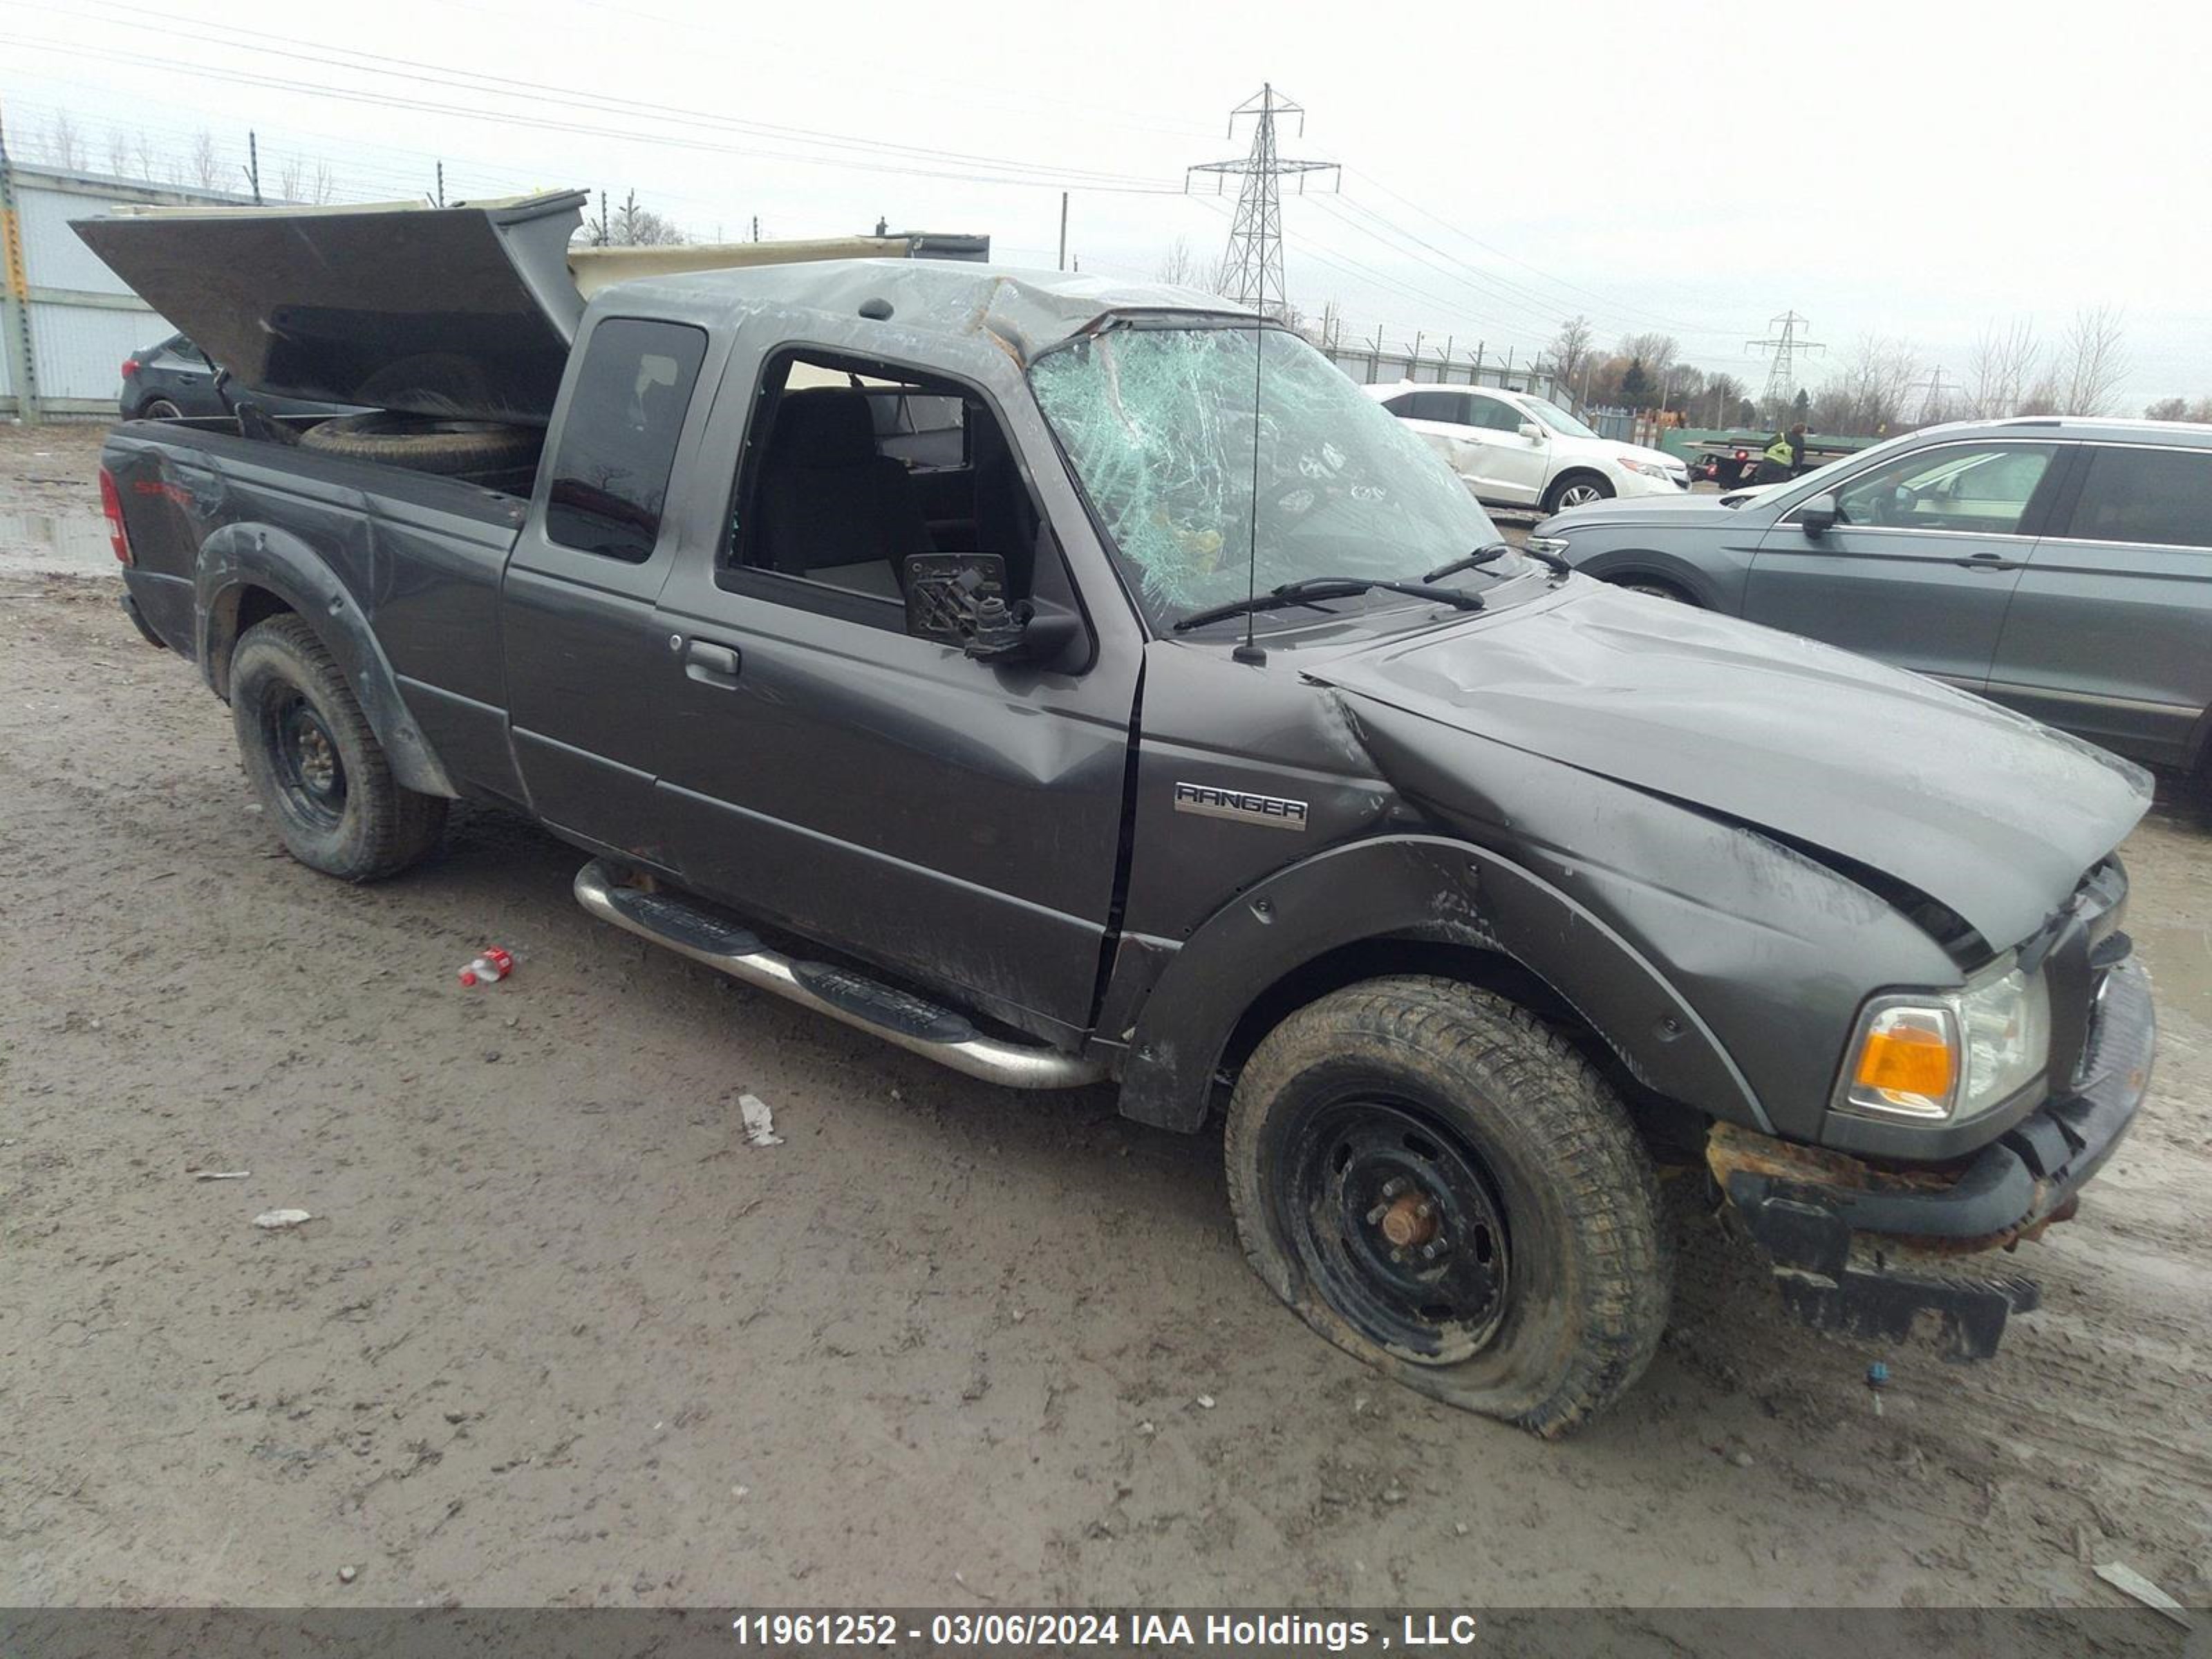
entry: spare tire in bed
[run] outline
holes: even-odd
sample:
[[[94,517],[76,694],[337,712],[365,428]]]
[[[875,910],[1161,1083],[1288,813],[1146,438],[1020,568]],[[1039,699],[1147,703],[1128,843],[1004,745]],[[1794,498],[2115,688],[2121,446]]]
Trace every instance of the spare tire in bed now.
[[[301,447],[324,453],[373,461],[431,473],[454,474],[489,471],[533,462],[544,439],[540,428],[490,422],[371,412],[325,421],[307,429],[301,436]]]

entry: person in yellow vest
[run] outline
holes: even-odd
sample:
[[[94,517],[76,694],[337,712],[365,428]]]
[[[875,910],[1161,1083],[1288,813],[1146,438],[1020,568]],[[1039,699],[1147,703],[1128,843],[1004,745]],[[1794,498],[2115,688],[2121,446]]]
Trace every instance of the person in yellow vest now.
[[[1808,430],[1806,423],[1800,422],[1784,433],[1778,433],[1763,453],[1753,478],[1754,484],[1765,484],[1785,481],[1796,476],[1802,468]]]

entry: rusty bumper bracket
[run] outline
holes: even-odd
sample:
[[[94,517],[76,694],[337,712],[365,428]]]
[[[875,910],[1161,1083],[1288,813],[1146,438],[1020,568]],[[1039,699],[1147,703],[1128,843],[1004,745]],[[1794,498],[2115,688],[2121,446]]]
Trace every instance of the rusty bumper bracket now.
[[[2129,1130],[2148,1089],[2156,1029],[2147,981],[2133,964],[2119,963],[2108,974],[2092,1046],[2073,1092],[2053,1100],[1968,1158],[1934,1167],[1880,1165],[1832,1150],[1786,1142],[1730,1124],[1716,1125],[1706,1141],[1707,1165],[1743,1229],[1769,1257],[1790,1310],[1816,1328],[1892,1340],[1929,1335],[1954,1358],[1984,1358],[1995,1352],[2010,1314],[2035,1308],[2040,1294],[2032,1279],[1976,1267],[2075,1213],[2079,1189],[2101,1166]]]

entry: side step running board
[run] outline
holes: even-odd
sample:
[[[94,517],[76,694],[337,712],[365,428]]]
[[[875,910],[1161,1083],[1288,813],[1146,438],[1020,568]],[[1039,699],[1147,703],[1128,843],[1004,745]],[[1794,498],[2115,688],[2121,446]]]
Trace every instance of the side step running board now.
[[[1106,1074],[1103,1064],[1042,1047],[1003,1041],[981,1033],[965,1016],[839,967],[791,959],[769,948],[752,932],[677,892],[646,890],[624,884],[620,871],[605,860],[594,860],[580,870],[573,887],[578,901],[590,914],[738,979],[854,1026],[963,1073],[1003,1085],[1027,1089],[1067,1089],[1101,1081]]]

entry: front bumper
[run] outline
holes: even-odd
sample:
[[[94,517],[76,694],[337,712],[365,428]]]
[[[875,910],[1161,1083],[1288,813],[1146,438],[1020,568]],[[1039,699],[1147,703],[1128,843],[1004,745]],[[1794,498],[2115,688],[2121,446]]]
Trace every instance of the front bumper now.
[[[2148,1087],[2155,1042],[2155,1010],[2141,966],[2124,960],[2106,973],[2075,1084],[1973,1154],[1943,1168],[1887,1168],[1834,1152],[1782,1142],[1729,1125],[1715,1128],[1707,1145],[1708,1166],[1751,1237],[1770,1255],[1790,1310],[1814,1326],[1901,1340],[1935,1315],[1936,1336],[1959,1358],[1984,1358],[1995,1352],[2010,1312],[2033,1309],[2040,1295],[2031,1279],[1988,1272],[1985,1252],[2010,1247],[2073,1214],[2080,1189],[2106,1162],[2131,1126]]]

